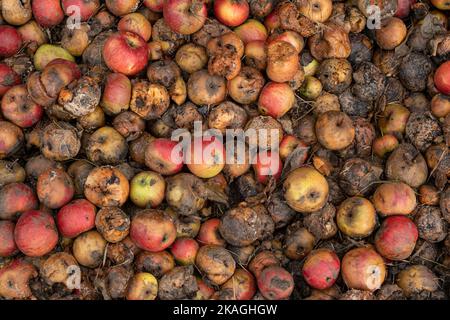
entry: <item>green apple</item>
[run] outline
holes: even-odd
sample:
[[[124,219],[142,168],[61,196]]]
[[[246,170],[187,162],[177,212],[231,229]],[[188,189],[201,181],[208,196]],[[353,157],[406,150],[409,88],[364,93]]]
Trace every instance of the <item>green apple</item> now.
[[[136,205],[143,208],[152,208],[156,207],[163,201],[164,197],[165,190],[166,184],[164,178],[159,174],[155,172],[151,171],[145,171],[139,173],[133,177],[131,181],[130,196],[131,201]]]

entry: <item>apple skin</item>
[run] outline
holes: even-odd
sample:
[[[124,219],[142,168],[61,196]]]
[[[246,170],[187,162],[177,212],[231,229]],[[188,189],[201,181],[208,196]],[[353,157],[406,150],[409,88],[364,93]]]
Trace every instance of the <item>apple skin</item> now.
[[[0,25],[0,58],[6,58],[10,57],[14,55],[18,52],[22,45],[23,40],[20,34],[17,29],[11,26],[7,25]]]
[[[384,281],[386,276],[386,267],[383,258],[371,247],[361,247],[350,250],[346,253],[342,259],[341,268],[342,277],[348,288],[352,289],[374,291],[380,288]]]
[[[437,8],[441,10],[450,10],[450,3],[448,1],[444,0],[431,0],[431,3]]]
[[[313,288],[321,290],[329,288],[333,286],[338,277],[340,269],[340,261],[338,257],[334,251],[327,249],[319,249],[311,252],[307,257],[303,266],[302,273],[307,283]]]
[[[227,26],[234,27],[238,26],[246,21],[249,15],[250,9],[249,5],[247,0],[214,0],[214,14],[217,19],[223,24]]]
[[[268,36],[267,30],[263,24],[257,20],[253,19],[249,19],[244,23],[234,29],[235,32],[244,43],[245,44],[254,41],[265,41]]]
[[[450,95],[450,61],[447,61],[440,65],[437,69],[434,75],[434,83],[439,92],[446,95]]]
[[[202,137],[198,138],[194,138],[191,144],[190,154],[186,156],[188,161],[186,163],[189,170],[198,177],[203,178],[211,178],[219,174],[223,169],[225,165],[225,148],[221,141],[213,137],[208,141]]]
[[[95,224],[96,208],[92,203],[87,200],[83,199],[78,199],[69,203],[61,208],[58,212],[56,218],[56,222],[58,229],[62,236],[69,238],[74,238],[82,233],[90,230],[94,228]]]
[[[376,234],[375,239],[375,245],[378,252],[384,257],[391,260],[403,260],[408,258],[412,253],[415,247],[416,242],[418,238],[418,231],[417,227],[413,221],[407,217],[403,216],[390,216],[384,220]]]
[[[128,76],[135,75],[142,71],[146,68],[148,60],[148,47],[146,42],[139,35],[129,32],[119,32],[110,36],[105,43],[102,52],[105,63],[112,71],[121,73]]]
[[[17,246],[21,252],[30,257],[38,257],[46,254],[53,250],[58,241],[58,234],[54,219],[49,213],[36,210],[32,210],[24,213],[20,216],[15,227],[14,236]]]
[[[164,199],[165,191],[166,184],[164,178],[159,174],[155,172],[151,171],[144,171],[134,176],[130,183],[130,197],[131,201],[139,207],[143,208],[148,207],[154,208],[161,204]]]
[[[32,188],[27,185],[23,183],[10,183],[0,189],[0,219],[9,220],[13,219],[18,214],[20,214],[26,211],[37,209],[39,205],[38,200]]]
[[[63,21],[64,17],[64,12],[61,6],[60,0],[32,0],[32,7],[33,15],[38,24],[45,28],[49,28],[55,26],[59,24]]]
[[[164,0],[144,0],[143,4],[152,11],[157,12],[162,12],[163,10]]]
[[[253,166],[255,173],[256,180],[260,183],[267,184],[272,177],[277,182],[281,176],[282,169],[283,165],[278,153],[270,151],[266,151],[268,152],[258,153],[257,157],[256,162]]]
[[[0,99],[12,86],[20,84],[21,80],[19,75],[10,67],[4,63],[0,63]]]
[[[1,110],[4,117],[12,122],[22,128],[27,128],[31,127],[35,124],[40,121],[44,113],[43,107],[36,103],[28,97],[28,92],[25,85],[18,85],[13,87],[6,93],[1,101]]]
[[[194,33],[201,29],[205,23],[207,16],[207,6],[203,0],[165,0],[163,7],[163,16],[166,23],[170,29],[180,34],[189,35]]]
[[[397,9],[394,16],[402,19],[407,17],[410,13],[411,6],[416,3],[416,0],[397,0]],[[435,1],[437,0],[432,0],[432,2]]]
[[[202,223],[200,229],[196,238],[200,245],[212,245],[225,246],[226,242],[221,236],[219,231],[219,227],[221,223],[221,220],[217,218],[211,218]]]
[[[199,245],[197,241],[191,238],[177,238],[170,248],[170,251],[174,257],[176,262],[181,265],[191,265],[195,263],[195,259],[199,248]]]
[[[273,265],[265,268],[258,277],[257,280],[258,289],[265,298],[271,300],[283,300],[288,298],[291,294],[294,288],[294,280],[291,274],[285,269],[281,267]]]
[[[69,14],[68,10],[70,6],[78,6],[80,10],[80,17],[82,22],[86,21],[96,13],[100,7],[100,1],[98,0],[62,0],[61,3],[63,9],[66,15],[70,16],[72,13]]]
[[[15,243],[14,238],[14,233],[15,225],[13,222],[0,220],[0,257],[9,257],[14,255],[15,254],[19,251]]]
[[[150,209],[146,209],[139,212],[132,218],[130,232],[130,236],[133,242],[140,248],[152,252],[158,252],[166,249],[176,240],[176,228],[170,217],[160,210]]]
[[[268,115],[274,118],[279,118],[286,114],[294,105],[296,100],[294,92],[290,86],[286,83],[268,82],[263,88],[260,94],[258,102],[258,107],[261,113],[265,115]]]
[[[177,142],[164,138],[159,138],[151,141],[147,146],[145,153],[145,163],[150,169],[159,173],[163,175],[172,175],[177,173],[181,171],[183,167],[183,162],[181,161],[178,163],[172,160],[172,151],[177,147]],[[182,158],[182,153],[180,152],[179,156]]]

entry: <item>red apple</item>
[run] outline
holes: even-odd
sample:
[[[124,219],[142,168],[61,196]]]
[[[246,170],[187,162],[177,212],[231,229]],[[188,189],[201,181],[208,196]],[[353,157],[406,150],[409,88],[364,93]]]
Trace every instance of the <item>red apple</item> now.
[[[207,8],[204,0],[165,0],[163,7],[163,14],[166,24],[174,31],[178,33],[187,35],[195,33],[203,27],[207,17]]]
[[[191,142],[190,151],[186,155],[186,163],[189,170],[198,177],[203,178],[212,178],[221,172],[225,165],[225,149],[221,141],[212,136],[209,142],[206,138],[200,137],[196,137]]]
[[[17,29],[11,26],[7,25],[0,25],[0,58],[5,58],[10,57],[14,55],[18,52],[22,45],[22,38],[20,34]]]
[[[148,8],[153,11],[156,12],[162,12],[163,10],[164,0],[144,0],[143,4]]]
[[[391,216],[384,220],[376,234],[374,243],[378,252],[384,257],[391,260],[403,260],[408,258],[412,253],[415,247],[416,242],[418,238],[418,231],[417,227],[413,221],[407,217],[403,216]]]
[[[267,15],[264,21],[264,24],[268,31],[270,32],[280,27],[281,24],[280,21],[279,15],[277,10],[273,10],[269,15]]]
[[[10,183],[2,188],[0,191],[0,219],[7,219],[7,220],[15,218],[16,215],[31,210],[38,208],[38,200],[32,188],[27,185],[23,183]]]
[[[214,0],[214,14],[217,19],[224,25],[233,27],[238,26],[245,22],[248,18],[250,9],[247,0]]]
[[[174,257],[177,263],[183,265],[191,265],[195,263],[195,259],[199,248],[199,245],[197,241],[191,238],[177,238],[170,248],[170,251]]]
[[[371,247],[361,247],[350,250],[346,253],[342,260],[341,269],[343,279],[346,285],[351,289],[374,291],[380,288],[384,281],[386,276],[386,267],[383,258]]]
[[[61,3],[65,14],[69,16],[73,14],[73,11],[70,11],[71,7],[71,6],[75,6],[79,8],[81,21],[86,21],[96,13],[100,7],[100,1],[98,0],[62,0]]]
[[[282,162],[278,152],[268,151],[260,151],[257,156],[255,165],[253,163],[253,168],[255,172],[255,176],[258,182],[264,184],[268,183],[270,178],[277,180],[281,177],[282,167]]]
[[[0,99],[12,86],[20,84],[21,80],[19,75],[10,67],[4,63],[0,63]]]
[[[63,237],[72,238],[76,237],[82,233],[90,230],[95,227],[96,207],[92,203],[87,200],[83,199],[78,199],[69,203],[61,208],[58,212],[56,218],[56,223],[59,231]]]
[[[128,109],[130,103],[132,91],[132,86],[131,82],[128,77],[123,74],[119,73],[112,73],[107,76],[102,97],[100,104],[106,114],[111,115],[116,115]]]
[[[199,231],[197,237],[197,241],[202,245],[212,245],[225,246],[226,242],[221,236],[219,231],[219,227],[221,222],[221,220],[217,218],[211,218],[202,223]]]
[[[285,32],[278,34],[273,34],[269,39],[270,42],[275,41],[279,41],[279,40],[287,42],[291,44],[296,50],[299,54],[303,49],[305,44],[304,40],[302,36],[296,32],[292,31],[285,31]]]
[[[119,72],[128,75],[135,75],[145,69],[148,59],[148,47],[146,42],[139,35],[129,32],[119,32],[110,36],[107,41],[106,41],[102,51],[104,60],[108,67],[115,72]]]
[[[258,106],[259,110],[262,114],[271,116],[275,118],[279,118],[286,114],[294,105],[296,101],[294,92],[290,86],[286,83],[268,82],[263,88],[261,92],[259,97]]]
[[[64,170],[60,169],[54,169],[52,168],[45,171],[39,175],[37,182],[36,188],[38,197],[41,203],[47,207],[51,209],[56,209],[60,208],[69,202],[73,197],[75,190],[73,182],[70,176]]]
[[[329,249],[319,249],[311,252],[307,257],[305,261],[303,266],[302,273],[307,283],[313,288],[321,290],[329,288],[335,283],[339,274],[340,268],[340,261],[338,257],[335,252]]]
[[[17,246],[21,252],[28,256],[35,257],[43,256],[51,251],[56,245],[58,241],[58,234],[53,217],[48,213],[36,210],[32,210],[24,213],[20,216],[15,227],[14,236]]]
[[[176,239],[176,228],[170,217],[166,215],[163,211],[154,209],[147,209],[139,212],[132,218],[130,232],[130,236],[133,241],[139,248],[152,252],[159,252],[169,247]]]
[[[134,33],[142,37],[146,42],[150,40],[151,35],[152,31],[152,27],[151,24],[143,14],[134,12],[136,13],[131,13],[124,16],[120,20],[117,26],[118,30],[123,32],[125,31]]]
[[[397,0],[397,8],[395,14],[395,16],[402,19],[407,17],[408,16],[410,12],[411,6],[412,5],[416,3],[416,0]]]
[[[256,282],[254,276],[248,271],[244,269],[238,268],[235,272],[232,277],[221,286],[221,291],[228,290],[232,293],[234,300],[251,300],[254,295],[255,295],[256,291]]]
[[[183,156],[182,151],[176,152],[177,142],[164,138],[159,138],[151,141],[147,146],[145,153],[145,164],[152,170],[164,175],[172,175],[176,173],[180,172],[183,167]]]
[[[246,44],[253,41],[265,41],[268,36],[267,30],[263,24],[257,20],[253,19],[246,20],[246,22],[234,29],[235,33],[240,37],[242,41]]]
[[[447,61],[439,66],[436,71],[434,77],[434,83],[436,87],[441,93],[446,95],[450,95],[450,61]]]
[[[55,26],[59,24],[63,21],[64,17],[64,13],[61,7],[60,0],[32,0],[32,7],[33,15],[36,21],[43,27],[49,28]]]
[[[105,4],[107,8],[113,15],[118,16],[122,16],[130,13],[136,11],[139,6],[140,2],[140,0],[105,0]]]
[[[4,96],[1,102],[1,109],[3,114],[5,118],[22,128],[27,128],[32,126],[38,122],[42,117],[44,112],[42,107],[36,103],[29,97],[27,89],[25,85],[18,85],[11,88]]]
[[[13,222],[9,221],[4,221],[0,220],[0,257],[9,257],[17,253],[18,249],[15,243],[14,238],[14,233],[15,225]]]
[[[265,268],[257,278],[257,283],[259,290],[263,296],[267,299],[272,300],[283,300],[289,298],[294,288],[294,281],[292,275],[285,269],[281,267],[277,266],[270,266]]]

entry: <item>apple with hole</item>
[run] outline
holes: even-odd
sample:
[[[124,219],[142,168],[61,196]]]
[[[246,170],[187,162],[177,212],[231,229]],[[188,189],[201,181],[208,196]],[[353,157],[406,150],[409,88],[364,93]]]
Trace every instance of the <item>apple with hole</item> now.
[[[341,263],[341,271],[343,279],[346,285],[351,289],[374,291],[380,288],[386,277],[386,266],[382,257],[371,247],[361,247],[352,249],[345,254]]]

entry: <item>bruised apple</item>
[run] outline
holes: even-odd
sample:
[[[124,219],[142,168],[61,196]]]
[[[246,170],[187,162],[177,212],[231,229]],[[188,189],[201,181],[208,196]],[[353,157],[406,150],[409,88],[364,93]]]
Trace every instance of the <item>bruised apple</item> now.
[[[306,213],[320,210],[325,204],[328,198],[329,188],[327,180],[316,170],[310,167],[301,167],[289,173],[283,185],[284,195],[286,201],[289,206],[296,211]]]
[[[373,203],[377,211],[381,214],[385,216],[394,215],[408,215],[415,209],[416,205],[416,196],[414,190],[405,183],[397,182],[390,183],[384,183],[378,186],[373,195]]]

